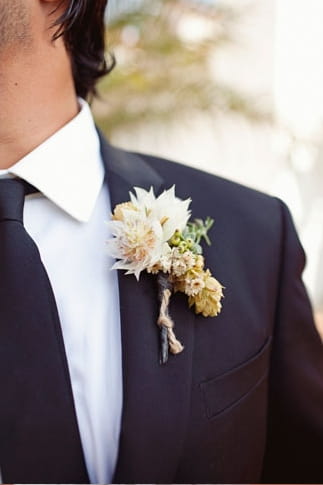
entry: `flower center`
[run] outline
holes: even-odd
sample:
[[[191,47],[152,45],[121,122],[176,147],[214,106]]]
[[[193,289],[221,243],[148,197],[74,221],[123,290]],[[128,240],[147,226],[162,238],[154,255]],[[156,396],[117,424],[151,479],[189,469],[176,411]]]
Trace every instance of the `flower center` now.
[[[156,242],[157,240],[156,235],[151,226],[146,224],[141,221],[135,221],[135,223],[128,225],[128,227],[122,242],[122,251],[124,258],[129,261],[138,262],[142,262],[146,260],[150,255],[152,251],[156,246]]]

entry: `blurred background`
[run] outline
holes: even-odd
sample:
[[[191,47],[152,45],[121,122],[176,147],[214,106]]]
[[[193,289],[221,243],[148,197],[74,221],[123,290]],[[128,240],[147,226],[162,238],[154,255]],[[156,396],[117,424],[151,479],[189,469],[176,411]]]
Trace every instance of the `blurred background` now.
[[[318,326],[323,331],[323,214],[323,33],[321,22],[323,15],[323,0],[252,0],[110,0],[107,15],[107,41],[109,49],[116,57],[117,65],[113,72],[100,83],[99,90],[101,97],[93,103],[96,120],[111,142],[127,149],[160,155],[228,178],[279,197],[289,205],[308,257],[304,278],[314,305]]]

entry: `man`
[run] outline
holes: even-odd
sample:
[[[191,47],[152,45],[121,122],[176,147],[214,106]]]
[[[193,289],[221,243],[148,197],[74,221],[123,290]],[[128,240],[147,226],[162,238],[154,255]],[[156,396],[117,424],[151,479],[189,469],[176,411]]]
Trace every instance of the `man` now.
[[[280,201],[222,179],[157,158],[124,152],[109,145],[96,131],[87,104],[81,100],[92,92],[96,81],[106,70],[104,59],[104,11],[107,0],[0,0],[0,317],[0,467],[4,483],[184,483],[323,482],[323,347],[313,324],[311,308],[300,278],[305,259],[287,209]],[[186,347],[183,353],[171,357],[164,367],[158,361],[157,299],[154,275],[143,274],[138,284],[134,277],[110,271],[111,262],[104,249],[109,235],[105,222],[115,205],[128,200],[132,187],[154,188],[156,194],[175,184],[178,198],[192,198],[193,218],[210,216],[217,221],[210,234],[213,245],[205,251],[206,262],[226,288],[223,312],[215,319],[196,316],[179,293],[174,296],[171,309],[176,325],[176,334]]]

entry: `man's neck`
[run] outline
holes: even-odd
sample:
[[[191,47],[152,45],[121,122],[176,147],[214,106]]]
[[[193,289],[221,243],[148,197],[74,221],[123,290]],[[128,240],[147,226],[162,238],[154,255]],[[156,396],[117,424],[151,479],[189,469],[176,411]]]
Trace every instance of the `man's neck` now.
[[[64,49],[59,47],[53,48],[50,58],[51,62],[45,61],[43,52],[25,52],[0,54],[0,66],[5,66],[5,68],[0,67],[0,169],[8,169],[23,157],[30,152],[76,116],[78,108],[69,59]]]

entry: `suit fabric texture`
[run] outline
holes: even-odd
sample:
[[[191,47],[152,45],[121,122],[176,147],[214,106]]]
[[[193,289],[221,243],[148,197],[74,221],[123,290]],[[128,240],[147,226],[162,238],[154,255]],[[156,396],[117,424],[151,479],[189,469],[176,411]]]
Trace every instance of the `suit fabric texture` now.
[[[124,397],[119,456],[114,478],[114,483],[323,483],[323,347],[312,319],[312,310],[301,279],[305,259],[288,210],[279,200],[212,175],[152,156],[135,154],[114,148],[101,137],[102,155],[106,168],[112,207],[129,199],[129,192],[135,185],[148,189],[152,186],[157,194],[175,184],[177,196],[183,199],[191,197],[192,218],[213,217],[215,223],[210,233],[212,245],[204,250],[207,265],[226,288],[223,309],[218,318],[202,318],[189,309],[185,295],[177,294],[172,297],[171,313],[176,325],[176,335],[186,348],[181,355],[171,356],[166,366],[158,364],[159,342],[156,324],[158,312],[156,279],[153,275],[142,274],[138,284],[134,277],[119,273],[120,306],[122,328],[123,380]],[[10,415],[24,422],[22,437],[18,426],[12,432],[17,443],[15,472],[6,473],[6,460],[11,460],[1,447],[0,465],[6,483],[89,483],[80,452],[80,436],[74,429],[65,447],[63,428],[56,425],[55,407],[44,404],[42,421],[49,423],[34,435],[33,428],[37,428],[37,415],[28,406],[28,386],[24,386],[24,392],[11,406]],[[46,340],[44,336],[38,350],[31,335],[24,345],[39,353],[39,370],[29,375],[26,370],[23,377],[35,385],[46,380],[48,386],[56,386],[57,373],[68,370],[64,352],[46,356],[46,366],[41,366]],[[75,413],[70,383],[55,390],[62,395],[67,414],[59,407],[61,423]],[[47,332],[48,346],[54,338],[63,349],[61,332]],[[19,379],[19,352],[12,371],[12,379]],[[2,418],[10,412],[0,403]]]

